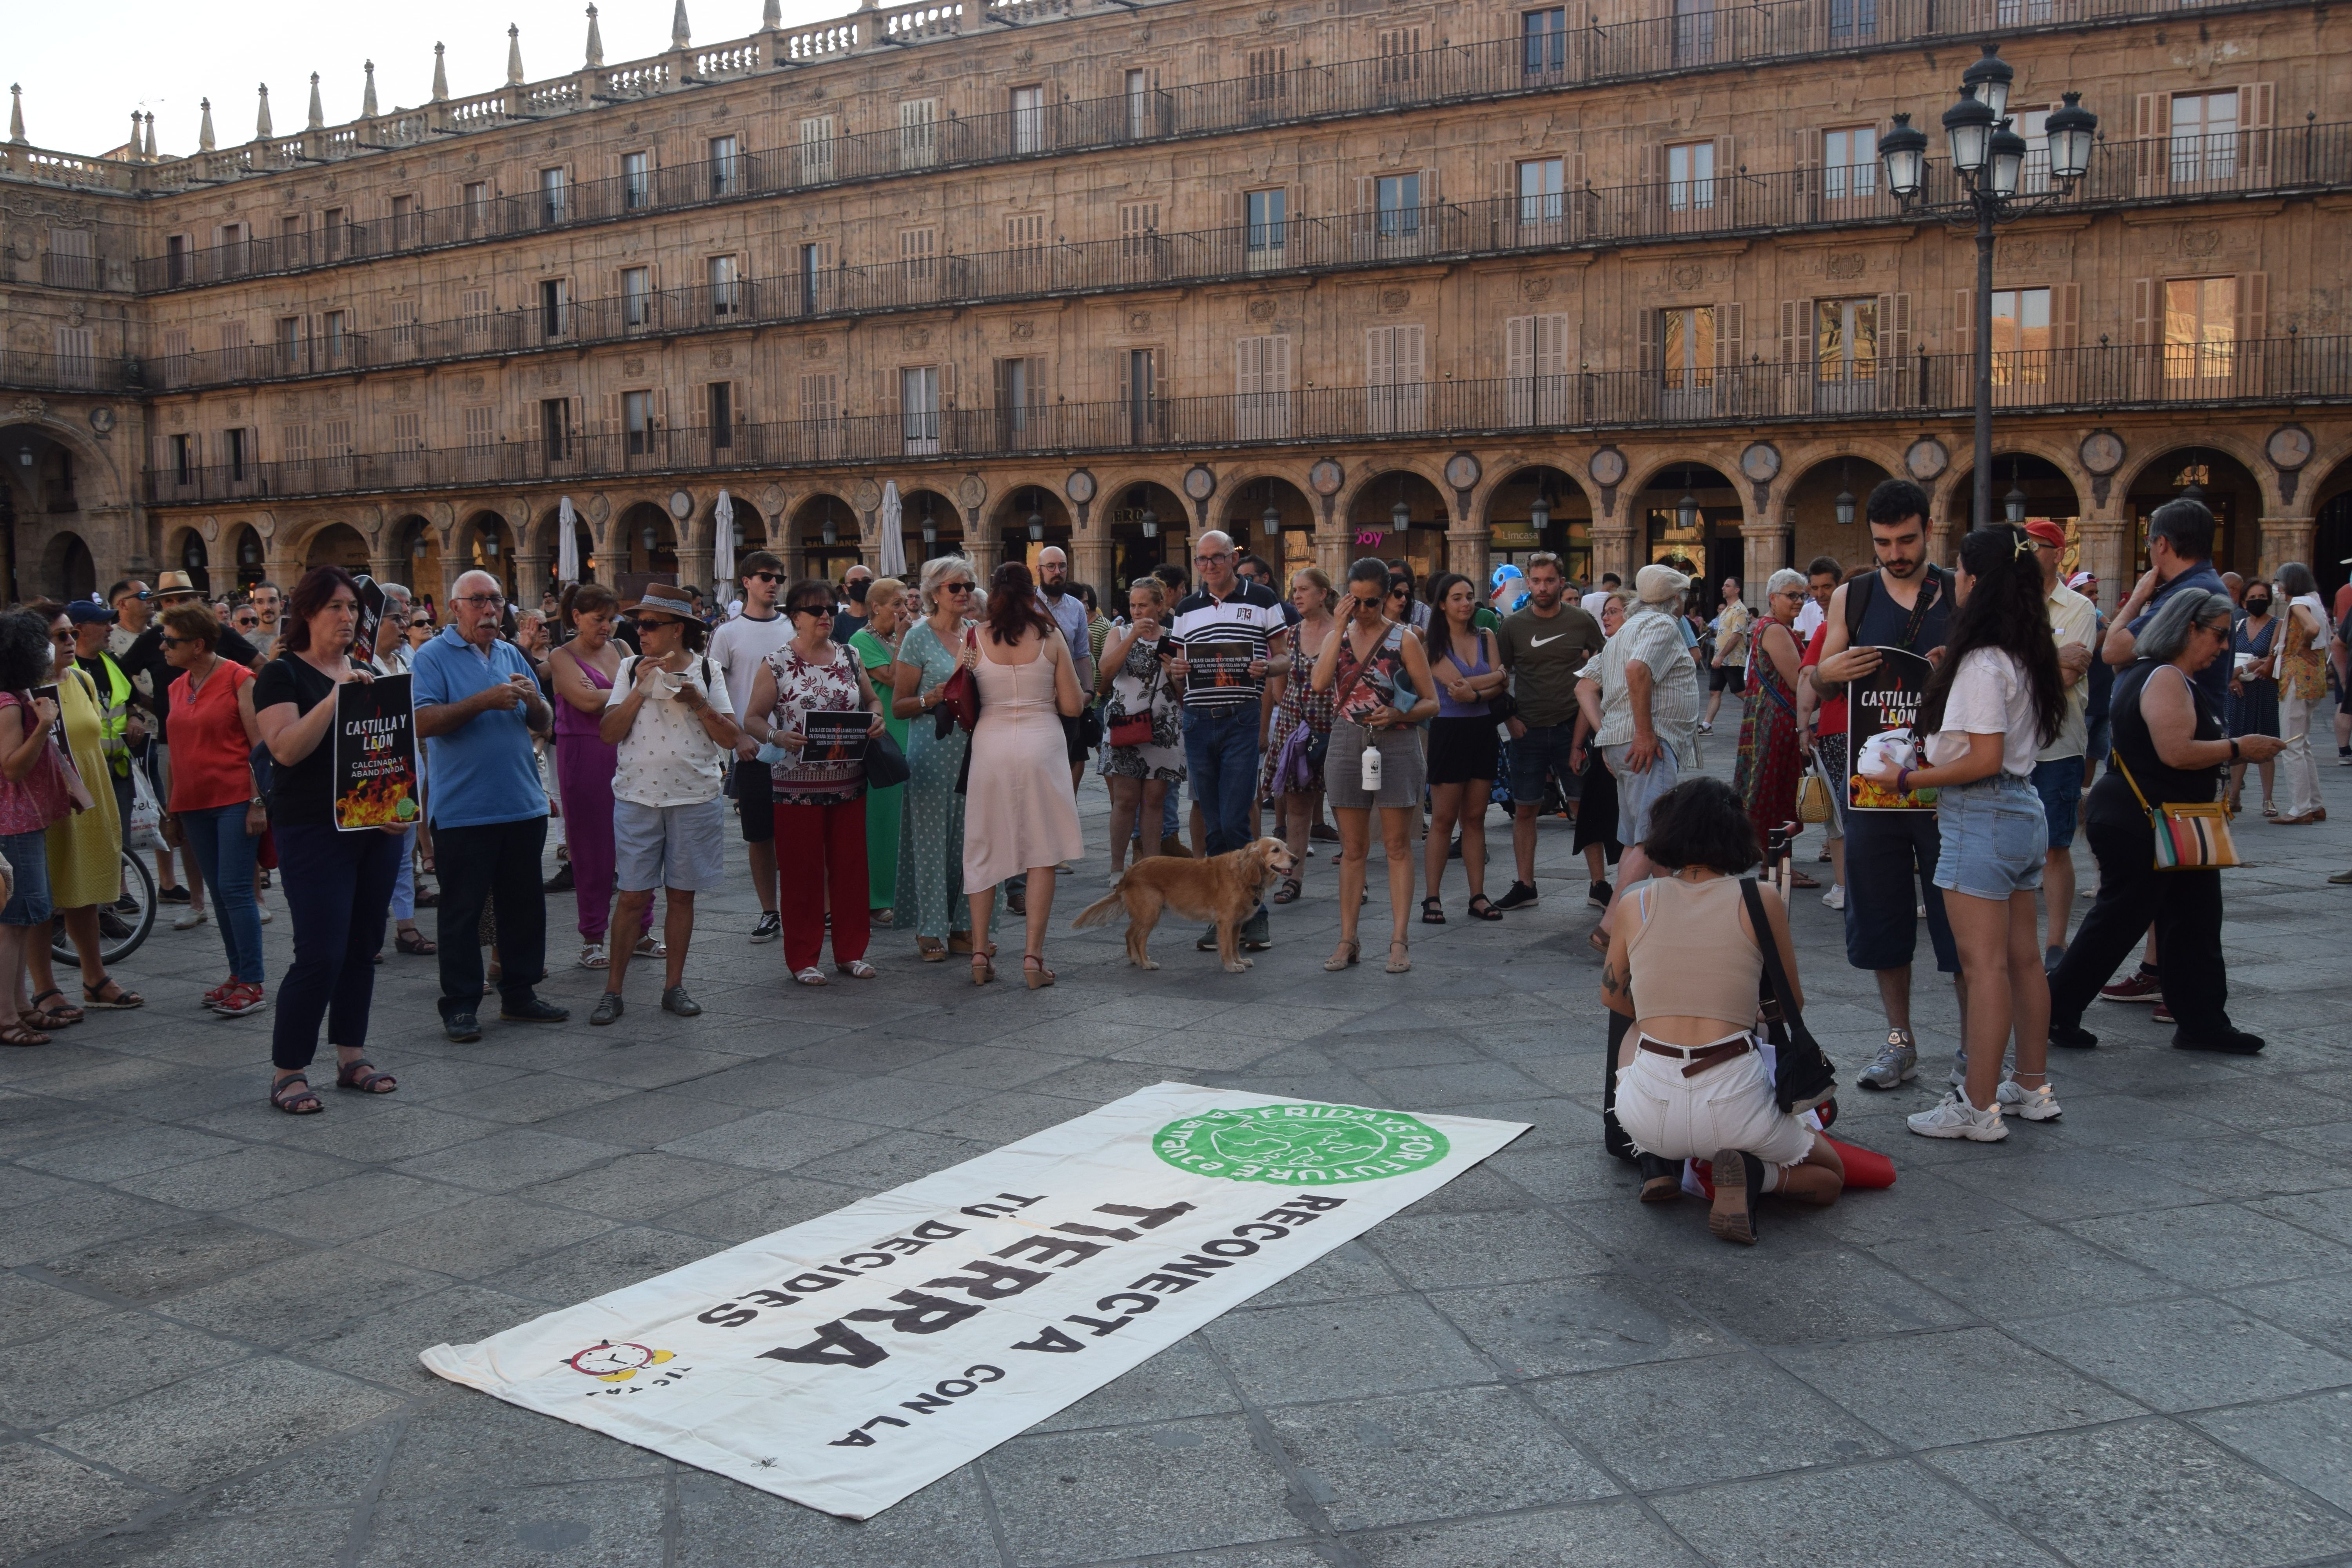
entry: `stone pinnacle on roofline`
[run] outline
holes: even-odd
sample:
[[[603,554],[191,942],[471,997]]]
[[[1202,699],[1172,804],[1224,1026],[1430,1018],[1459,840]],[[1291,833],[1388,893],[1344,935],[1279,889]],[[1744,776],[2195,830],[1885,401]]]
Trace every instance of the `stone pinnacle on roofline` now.
[[[445,43],[436,41],[434,47],[435,64],[430,100],[435,102],[446,101],[449,96],[446,69]]]
[[[259,98],[257,121],[256,141],[266,141],[273,136],[273,125],[268,100],[268,90],[267,83],[259,84],[258,92]]]
[[[26,142],[21,103],[21,85],[11,84],[12,102],[10,121],[9,139],[12,143],[22,144]]]
[[[524,74],[519,42],[519,25],[510,24],[509,35],[509,46],[507,66],[507,81],[509,86],[520,86],[524,81]]]
[[[589,68],[601,68],[604,64],[604,48],[599,26],[597,7],[592,4],[586,7],[588,25],[584,66]]]
[[[157,160],[157,152],[154,129],[154,114],[150,110],[144,117],[145,124],[143,152],[144,160],[152,163]]]
[[[371,58],[364,62],[365,82],[362,112],[363,118],[373,119],[378,116],[379,111],[373,62]]]
[[[672,44],[674,48],[683,50],[689,47],[689,28],[685,0],[676,0],[672,26]]]
[[[309,100],[307,128],[313,131],[324,129],[324,121],[322,104],[320,90],[320,73],[314,72],[310,74],[310,89]]]
[[[198,142],[200,150],[208,152],[215,149],[216,144],[210,107],[209,98],[201,100],[201,118]]]

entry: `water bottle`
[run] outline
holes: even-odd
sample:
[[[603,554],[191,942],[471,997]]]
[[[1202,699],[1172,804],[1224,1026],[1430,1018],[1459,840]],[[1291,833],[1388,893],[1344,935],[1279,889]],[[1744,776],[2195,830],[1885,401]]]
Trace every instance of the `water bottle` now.
[[[1360,764],[1360,782],[1362,790],[1369,795],[1377,795],[1381,785],[1381,756],[1375,738],[1368,731],[1366,746],[1361,754]]]

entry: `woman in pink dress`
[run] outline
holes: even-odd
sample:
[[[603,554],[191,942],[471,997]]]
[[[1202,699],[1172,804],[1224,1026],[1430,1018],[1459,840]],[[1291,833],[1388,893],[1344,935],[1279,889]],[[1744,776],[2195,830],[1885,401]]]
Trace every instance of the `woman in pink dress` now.
[[[572,870],[578,929],[584,942],[578,961],[582,968],[603,970],[610,965],[606,943],[613,902],[616,855],[614,834],[615,747],[602,741],[598,727],[623,651],[610,640],[619,600],[611,589],[596,584],[577,584],[566,593],[562,612],[575,633],[548,658],[558,700],[554,701],[555,763]],[[657,955],[667,951],[649,931],[653,910],[649,901],[635,938],[637,952]]]
[[[1083,847],[1061,718],[1078,714],[1083,700],[1066,640],[1039,604],[1027,566],[1008,561],[992,577],[974,676],[980,690],[980,717],[971,735],[963,849],[963,885],[971,901],[973,984],[993,980],[987,924],[996,885],[1013,873],[1027,872],[1024,980],[1031,990],[1054,984],[1055,975],[1042,959],[1053,900],[1055,868],[1061,861],[1081,858]]]

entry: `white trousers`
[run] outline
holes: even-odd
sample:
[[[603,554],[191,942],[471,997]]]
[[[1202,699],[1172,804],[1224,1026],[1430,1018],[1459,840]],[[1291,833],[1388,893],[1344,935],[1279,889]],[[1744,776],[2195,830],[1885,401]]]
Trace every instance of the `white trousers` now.
[[[1790,1165],[1804,1160],[1817,1134],[1796,1116],[1780,1110],[1765,1053],[1753,1049],[1686,1078],[1683,1075],[1684,1060],[1637,1048],[1632,1063],[1618,1071],[1615,1110],[1623,1130],[1640,1152],[1669,1159],[1692,1158],[1712,1160],[1724,1148],[1746,1151],[1771,1164]]]
[[[2280,733],[2287,743],[2276,761],[2288,795],[2284,815],[2300,816],[2317,808],[2321,804],[2316,767],[2309,736],[2314,701],[2283,694],[2280,698]]]

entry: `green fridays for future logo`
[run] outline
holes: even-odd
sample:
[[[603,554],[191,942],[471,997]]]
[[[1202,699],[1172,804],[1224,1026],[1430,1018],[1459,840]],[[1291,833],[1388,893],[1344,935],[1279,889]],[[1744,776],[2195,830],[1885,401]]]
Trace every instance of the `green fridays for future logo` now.
[[[1426,1169],[1445,1158],[1450,1146],[1444,1134],[1408,1114],[1344,1106],[1302,1103],[1214,1110],[1170,1123],[1154,1137],[1154,1150],[1166,1163],[1198,1174],[1277,1184],[1313,1185],[1372,1180]]]

